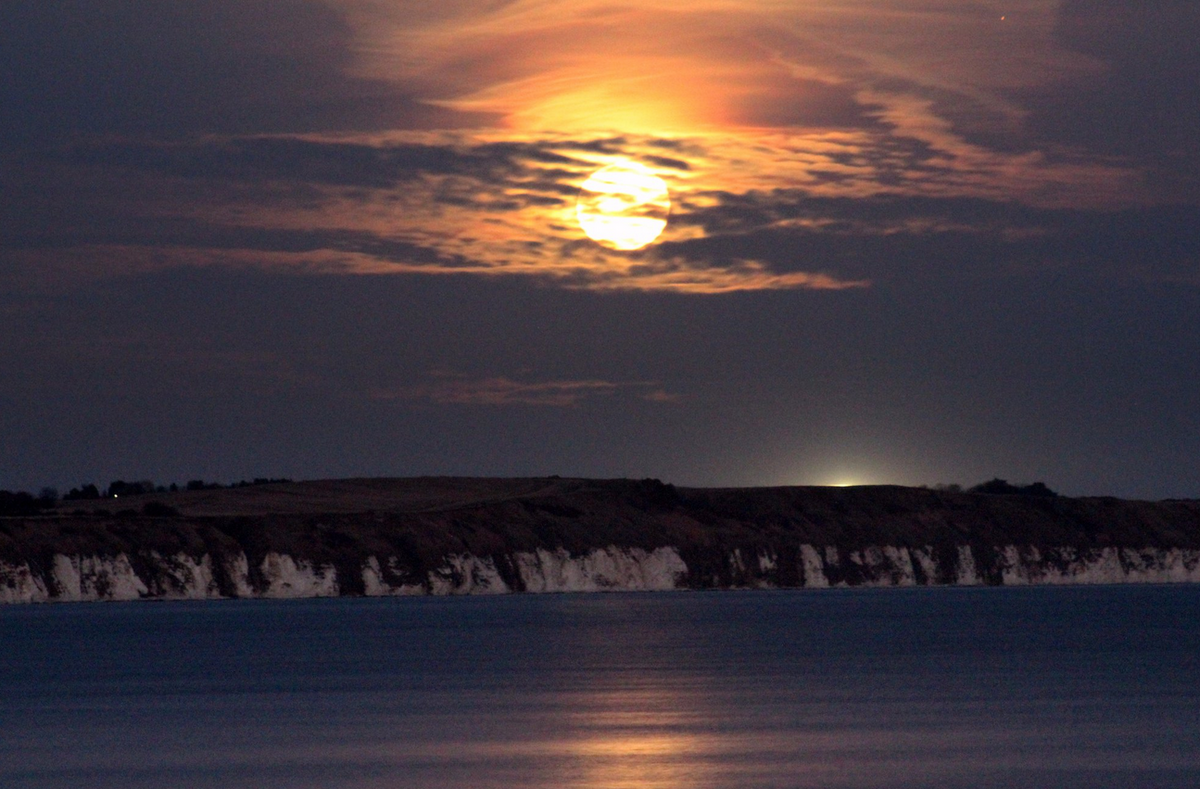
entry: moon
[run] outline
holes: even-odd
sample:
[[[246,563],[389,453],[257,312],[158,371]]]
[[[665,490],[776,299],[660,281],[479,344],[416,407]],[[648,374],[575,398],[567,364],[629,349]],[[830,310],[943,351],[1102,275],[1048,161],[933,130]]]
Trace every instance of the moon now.
[[[579,224],[588,237],[606,247],[616,250],[629,251],[643,248],[655,240],[665,229],[670,211],[670,196],[666,183],[646,167],[630,160],[609,165],[593,173],[581,186],[576,208]]]

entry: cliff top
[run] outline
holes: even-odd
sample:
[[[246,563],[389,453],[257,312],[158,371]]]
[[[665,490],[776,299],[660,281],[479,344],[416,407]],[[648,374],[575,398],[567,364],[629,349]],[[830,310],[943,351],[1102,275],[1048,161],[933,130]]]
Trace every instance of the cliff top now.
[[[327,514],[346,514],[370,512],[416,513],[429,512],[495,503],[529,497],[558,495],[578,487],[584,480],[565,480],[557,478],[503,478],[418,477],[414,478],[360,478],[271,483],[241,487],[188,490],[166,493],[149,493],[123,499],[104,498],[97,500],[60,502],[55,512],[112,512],[128,507],[140,510],[148,503],[155,502],[168,506],[188,517]]]
[[[526,500],[579,499],[611,499],[613,503],[653,493],[679,501],[715,505],[768,506],[791,502],[797,505],[839,502],[853,508],[909,504],[925,507],[959,507],[984,500],[1007,501],[1036,508],[1054,499],[1060,502],[1116,502],[1135,507],[1155,506],[1155,502],[1126,501],[1107,497],[1076,498],[1002,495],[888,485],[836,486],[784,486],[737,488],[689,488],[663,484],[657,480],[601,479],[550,477],[514,478],[443,477],[361,478],[277,482],[234,487],[221,487],[142,494],[130,497],[61,501],[47,516],[110,514],[131,509],[139,512],[148,504],[162,504],[187,517],[234,517],[241,516],[347,514],[377,512],[400,513],[433,513]],[[1189,503],[1179,499],[1162,504]]]
[[[158,527],[238,522],[238,529],[265,528],[279,536],[322,523],[357,541],[370,534],[389,536],[399,530],[420,533],[423,542],[446,543],[473,542],[486,533],[505,544],[565,546],[574,549],[608,544],[643,545],[784,542],[858,546],[872,544],[921,545],[937,542],[970,542],[984,544],[1171,546],[1200,548],[1200,501],[1141,502],[1114,499],[979,493],[895,486],[720,488],[679,488],[653,480],[558,478],[482,478],[428,477],[304,481],[63,502],[45,515],[0,525],[0,535],[60,530],[85,531]]]

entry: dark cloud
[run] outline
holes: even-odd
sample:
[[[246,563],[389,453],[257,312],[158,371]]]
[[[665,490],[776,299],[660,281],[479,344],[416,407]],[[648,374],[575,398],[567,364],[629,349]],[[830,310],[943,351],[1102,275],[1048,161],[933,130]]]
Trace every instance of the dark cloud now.
[[[652,155],[642,155],[639,160],[665,168],[683,171],[687,171],[691,169],[691,165],[687,162],[677,158]]]
[[[338,229],[290,229],[224,225],[188,219],[169,218],[137,222],[116,221],[105,227],[86,230],[63,229],[7,239],[1,250],[40,250],[49,252],[71,248],[110,247],[137,247],[164,253],[181,250],[248,253],[230,260],[230,265],[242,265],[241,261],[253,260],[253,253],[272,253],[295,254],[314,252],[338,252],[364,255],[378,261],[435,269],[463,268],[475,264],[462,258],[420,244],[361,231]],[[170,258],[164,255],[163,260],[187,266],[188,256]],[[329,265],[320,270],[335,270],[337,266]]]
[[[1055,34],[1061,45],[1098,61],[1100,71],[1025,97],[1032,112],[1027,122],[1032,133],[1044,140],[1081,147],[1095,153],[1130,157],[1149,166],[1151,187],[1163,197],[1200,204],[1200,74],[1200,4],[1186,0],[1155,0],[1133,4],[1119,0],[1067,0],[1062,6]]]
[[[241,133],[460,126],[480,119],[432,107],[384,82],[353,77],[347,72],[352,63],[352,32],[338,12],[316,0],[7,0],[0,7],[0,105],[0,141],[33,145],[80,135],[111,134],[188,135],[209,132]]]
[[[476,379],[462,374],[443,373],[430,374],[424,382],[399,387],[375,389],[370,393],[373,398],[384,400],[424,400],[441,405],[578,407],[584,401],[597,397],[606,397],[625,391],[632,391],[650,402],[666,403],[678,402],[678,397],[664,391],[656,382],[619,382],[600,380],[555,380],[547,381],[515,380],[507,375]]]
[[[1072,270],[1086,277],[1190,282],[1200,281],[1200,226],[1191,207],[1148,207],[1113,210],[1034,207],[1018,203],[983,199],[886,196],[855,198],[816,197],[802,190],[778,190],[769,193],[719,194],[717,204],[677,215],[674,221],[697,224],[705,229],[705,237],[658,245],[661,255],[720,263],[748,258],[764,261],[778,271],[805,270],[837,271],[841,276],[887,282],[919,275],[1003,277],[1031,270]]]
[[[581,166],[579,161],[550,150],[552,144],[503,142],[471,145],[399,143],[372,144],[283,137],[242,137],[169,143],[117,142],[77,145],[66,150],[62,157],[69,163],[134,168],[185,178],[211,178],[250,182],[289,181],[323,185],[386,188],[429,174],[466,176],[488,183],[499,183],[530,172],[530,162]]]
[[[701,226],[709,238],[754,233],[782,225],[795,226],[799,221],[806,233],[833,238],[880,236],[902,233],[922,237],[952,231],[975,233],[993,233],[1019,237],[1068,223],[1054,217],[1079,217],[1088,211],[1044,209],[1011,202],[965,197],[942,198],[881,195],[866,197],[823,197],[798,189],[779,189],[766,192],[729,193],[711,192],[705,195],[716,204],[700,207],[691,207],[677,214],[673,221]]]
[[[421,194],[431,203],[477,208],[492,213],[560,205],[577,191],[570,182],[579,172],[561,168],[583,164],[554,150],[552,144],[508,142],[469,144],[362,143],[259,136],[208,138],[177,141],[106,140],[78,142],[35,154],[11,156],[12,166],[0,169],[0,250],[61,249],[106,245],[292,252],[326,250],[359,252],[389,262],[462,266],[462,259],[418,244],[351,229],[300,230],[263,228],[256,216],[261,210],[326,205],[334,198],[370,205],[381,201],[378,191],[402,188],[428,176],[454,176],[449,180],[421,186]],[[198,219],[196,206],[238,203],[242,221]],[[520,186],[502,197],[501,187]]]

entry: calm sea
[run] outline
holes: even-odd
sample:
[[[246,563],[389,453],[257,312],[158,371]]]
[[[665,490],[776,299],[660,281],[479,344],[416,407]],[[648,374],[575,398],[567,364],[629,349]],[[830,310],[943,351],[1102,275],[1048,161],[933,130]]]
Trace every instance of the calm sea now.
[[[566,595],[481,598],[12,606],[0,609],[0,787],[240,788],[369,787],[503,789],[737,789],[809,787],[1135,789],[1200,787],[1200,587],[1011,588]]]

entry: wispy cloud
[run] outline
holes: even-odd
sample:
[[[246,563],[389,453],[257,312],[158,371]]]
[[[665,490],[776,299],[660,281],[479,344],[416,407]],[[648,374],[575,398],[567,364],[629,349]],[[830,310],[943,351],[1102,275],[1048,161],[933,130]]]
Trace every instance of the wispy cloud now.
[[[666,391],[656,382],[625,382],[596,379],[529,381],[516,380],[506,376],[475,378],[459,374],[439,373],[430,375],[427,380],[413,385],[372,390],[371,395],[374,399],[393,400],[423,400],[438,404],[505,406],[517,405],[531,406],[573,407],[592,399],[608,397],[624,392],[651,402],[668,403],[678,402],[679,397]]]
[[[307,273],[420,274],[527,276],[572,289],[668,291],[698,293],[807,288],[832,290],[866,284],[825,271],[774,270],[770,263],[738,255],[692,257],[679,248],[664,256],[658,246],[634,253],[614,253],[587,240],[573,216],[580,183],[597,168],[620,158],[637,158],[657,168],[675,191],[675,223],[663,238],[681,240],[706,234],[705,225],[689,220],[690,213],[714,203],[694,185],[695,171],[712,169],[704,142],[630,137],[579,139],[490,140],[426,134],[414,138],[336,139],[309,137],[210,138],[188,142],[107,142],[75,145],[47,159],[46,167],[83,166],[96,173],[94,189],[77,189],[78,211],[88,219],[65,230],[54,219],[18,206],[1,221],[9,249],[52,249],[59,260],[66,249],[84,249],[97,260],[129,259],[108,270],[115,272],[169,266],[249,265]]]

